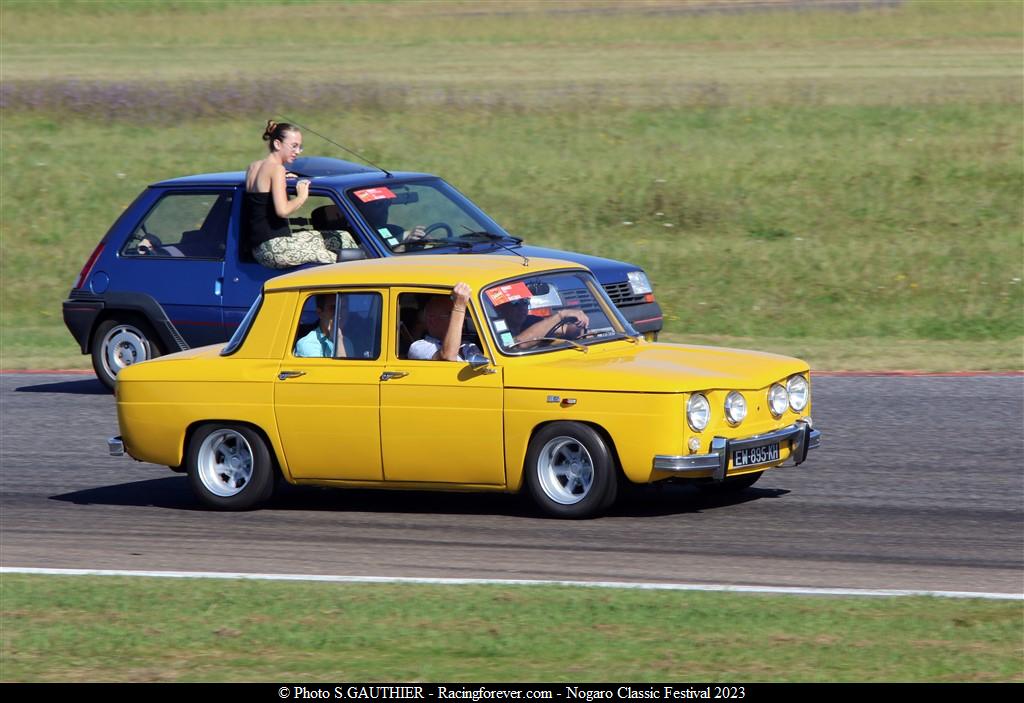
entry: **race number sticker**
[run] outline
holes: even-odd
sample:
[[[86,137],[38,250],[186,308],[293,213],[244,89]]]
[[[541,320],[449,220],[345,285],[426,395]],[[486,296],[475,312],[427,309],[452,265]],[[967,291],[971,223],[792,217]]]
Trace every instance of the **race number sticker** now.
[[[397,197],[388,187],[375,187],[354,191],[354,195],[362,202],[365,203],[385,199],[394,199]]]
[[[529,289],[524,282],[518,281],[513,283],[497,286],[487,290],[486,293],[492,304],[496,307],[507,303],[531,298],[531,294]]]

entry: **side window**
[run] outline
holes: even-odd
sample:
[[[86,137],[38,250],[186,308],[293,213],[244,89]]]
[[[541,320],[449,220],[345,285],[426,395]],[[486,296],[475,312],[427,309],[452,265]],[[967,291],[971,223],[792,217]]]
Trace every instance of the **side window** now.
[[[424,337],[426,330],[424,316],[426,304],[430,296],[421,294],[407,293],[401,293],[398,299],[398,326],[396,338],[398,343],[397,356],[401,359],[408,359],[408,351],[413,342]]]
[[[355,235],[355,231],[340,208],[330,198],[323,196],[310,196],[300,209],[289,218],[289,224],[293,233],[308,231],[318,232],[323,238],[327,248],[339,254],[339,261],[344,261],[365,258],[365,252]]]
[[[120,251],[120,256],[133,257],[137,256],[175,258],[223,259],[226,245],[226,237],[232,202],[232,193],[170,193],[159,200],[133,232]]]
[[[358,293],[331,293],[311,294],[305,300],[294,338],[293,355],[299,357],[323,357],[370,360],[380,358],[382,296],[377,293]]]
[[[397,356],[401,359],[410,359],[409,350],[412,345],[420,340],[426,340],[432,344],[439,345],[444,336],[450,313],[447,309],[449,305],[450,297],[445,295],[410,293],[401,293],[398,300]],[[467,314],[463,322],[462,345],[473,344],[479,348],[480,341],[471,314]]]

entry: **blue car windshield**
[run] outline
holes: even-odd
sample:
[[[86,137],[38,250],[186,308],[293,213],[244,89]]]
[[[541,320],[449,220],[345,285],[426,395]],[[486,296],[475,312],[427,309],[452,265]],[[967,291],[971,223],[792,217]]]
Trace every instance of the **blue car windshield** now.
[[[443,180],[436,178],[429,178],[370,187],[353,188],[346,195],[367,224],[396,255],[445,248],[471,248],[478,244],[512,244],[519,243],[470,201]]]

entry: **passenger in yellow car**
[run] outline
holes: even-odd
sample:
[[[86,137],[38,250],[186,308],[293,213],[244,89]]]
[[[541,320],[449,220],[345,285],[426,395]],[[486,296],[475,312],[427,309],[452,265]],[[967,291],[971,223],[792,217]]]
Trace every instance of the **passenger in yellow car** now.
[[[461,282],[454,286],[452,297],[432,296],[423,310],[423,319],[426,329],[426,334],[423,338],[412,343],[407,354],[410,359],[427,360],[465,361],[474,353],[480,354],[479,348],[472,344],[462,345],[461,340],[467,305],[471,294],[471,289],[468,284]]]
[[[332,294],[322,294],[316,296],[316,308],[319,320],[317,327],[311,331],[297,342],[295,350],[295,356],[304,357],[335,357],[335,345],[333,334],[336,306],[336,296]],[[346,308],[343,304],[340,309],[338,335],[341,339],[344,357],[355,357],[350,341],[342,336],[341,331],[346,315]]]

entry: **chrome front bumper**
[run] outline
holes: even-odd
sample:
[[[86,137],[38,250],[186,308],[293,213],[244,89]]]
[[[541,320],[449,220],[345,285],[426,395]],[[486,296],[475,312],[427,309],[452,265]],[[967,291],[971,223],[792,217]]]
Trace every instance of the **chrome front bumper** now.
[[[111,456],[124,456],[124,444],[121,436],[109,437],[107,443],[109,452]]]
[[[731,439],[720,437],[714,437],[711,445],[712,452],[708,454],[698,454],[683,456],[658,455],[654,457],[653,466],[655,470],[666,471],[684,475],[692,474],[696,477],[708,471],[712,472],[711,477],[717,482],[725,479],[731,454],[735,450],[761,446],[777,442],[781,445],[788,441],[790,445],[790,458],[798,465],[805,461],[809,450],[820,446],[821,431],[812,429],[808,422],[800,420],[792,425],[769,433],[747,437]]]

